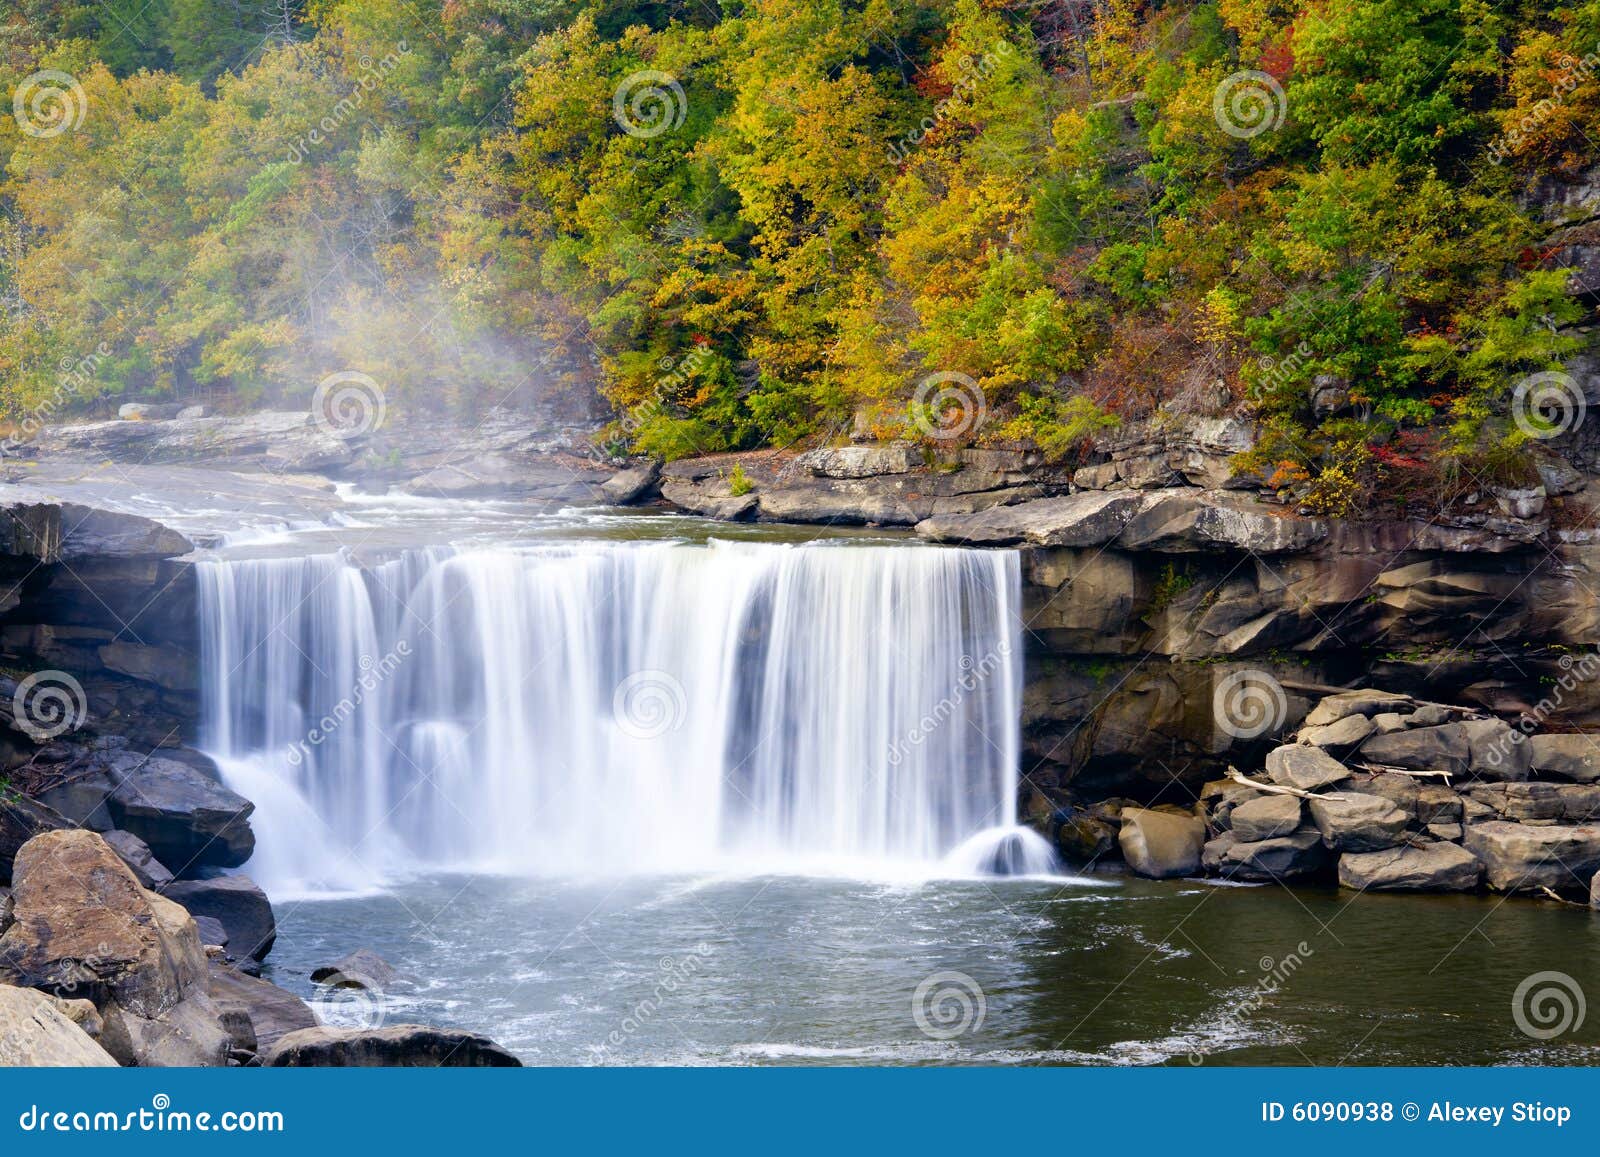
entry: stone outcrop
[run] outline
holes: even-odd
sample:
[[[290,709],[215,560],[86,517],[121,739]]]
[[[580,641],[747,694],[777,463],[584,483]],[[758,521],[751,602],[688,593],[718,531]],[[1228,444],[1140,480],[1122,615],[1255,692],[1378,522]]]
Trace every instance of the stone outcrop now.
[[[301,1029],[284,1035],[262,1055],[263,1065],[277,1067],[521,1067],[519,1059],[484,1036],[462,1030],[432,1028],[405,1024],[370,1029],[321,1027]]]

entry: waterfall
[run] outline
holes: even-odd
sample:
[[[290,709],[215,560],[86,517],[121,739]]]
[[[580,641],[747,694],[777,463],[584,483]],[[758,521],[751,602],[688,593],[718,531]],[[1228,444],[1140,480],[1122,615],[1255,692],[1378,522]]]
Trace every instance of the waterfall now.
[[[429,868],[552,873],[712,870],[930,868],[976,836],[996,847],[961,853],[972,864],[1038,867],[1041,841],[1014,831],[1020,701],[1020,567],[1015,553],[916,546],[710,542],[705,544],[576,541],[506,549],[416,551],[365,569],[343,555],[199,562],[205,741],[232,787],[256,801],[259,855],[248,869],[284,895],[368,887],[403,872]]]

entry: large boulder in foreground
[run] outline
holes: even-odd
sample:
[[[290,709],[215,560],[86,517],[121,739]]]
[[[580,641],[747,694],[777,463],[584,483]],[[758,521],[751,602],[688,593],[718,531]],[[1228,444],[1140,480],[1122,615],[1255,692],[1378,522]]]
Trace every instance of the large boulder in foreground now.
[[[129,869],[98,834],[81,830],[47,832],[29,841],[15,857],[11,923],[0,937],[0,982],[41,989],[55,995],[88,998],[105,1021],[100,1043],[118,1062],[143,1065],[225,1065],[230,1044],[206,991],[206,960],[194,920],[176,903],[144,890]]]
[[[272,907],[265,893],[246,875],[230,875],[200,880],[177,881],[162,889],[162,895],[180,904],[195,917],[210,917],[218,921],[226,932],[229,952],[235,958],[250,957],[258,961],[264,960],[275,942],[276,928]]]
[[[62,1010],[58,999],[32,989],[0,985],[0,1067],[116,1067],[116,1061]]]
[[[1379,851],[1344,854],[1338,862],[1338,879],[1342,886],[1359,890],[1430,891],[1470,891],[1477,887],[1483,872],[1483,865],[1472,854],[1456,844],[1442,842],[1418,846],[1402,846]]]
[[[1464,846],[1484,863],[1489,886],[1499,891],[1535,890],[1545,887],[1557,890],[1571,890],[1587,886],[1600,867],[1600,826],[1539,826],[1510,822],[1494,821],[1469,825],[1464,836]]]
[[[275,1067],[521,1067],[520,1060],[485,1036],[461,1030],[405,1024],[372,1029],[320,1027],[303,1029],[286,1034],[262,1055],[263,1065]]]
[[[1152,878],[1165,878],[1191,875],[1199,870],[1205,838],[1204,826],[1198,818],[1140,808],[1129,808],[1122,811],[1119,841],[1124,858],[1135,873]]]

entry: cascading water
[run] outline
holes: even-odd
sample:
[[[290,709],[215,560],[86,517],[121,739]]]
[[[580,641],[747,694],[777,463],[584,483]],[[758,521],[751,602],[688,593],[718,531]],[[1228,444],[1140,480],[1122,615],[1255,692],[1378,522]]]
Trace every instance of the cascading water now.
[[[858,870],[932,866],[958,848],[949,871],[1048,871],[1052,859],[1045,841],[1014,826],[1020,690],[1019,562],[1014,554],[909,546],[712,544],[577,542],[527,548],[417,551],[365,570],[339,554],[290,559],[217,559],[199,563],[207,743],[231,785],[256,801],[260,853],[249,869],[282,895],[371,887],[387,876],[424,867],[558,873],[788,867]]]

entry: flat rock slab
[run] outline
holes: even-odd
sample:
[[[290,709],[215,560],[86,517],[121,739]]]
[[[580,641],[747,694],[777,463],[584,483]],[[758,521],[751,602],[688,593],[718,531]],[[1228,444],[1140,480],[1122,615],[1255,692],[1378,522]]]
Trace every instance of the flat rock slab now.
[[[929,540],[983,545],[1031,544],[1040,546],[1089,547],[1112,545],[1125,550],[1187,553],[1236,549],[1271,555],[1303,550],[1327,535],[1327,525],[1319,520],[1292,517],[1222,491],[1186,490],[1145,493],[1134,491],[1086,491],[1067,496],[1032,500],[971,514],[939,515],[917,523],[917,534]]]
[[[1313,791],[1339,783],[1351,777],[1351,771],[1328,753],[1318,748],[1300,745],[1286,745],[1277,748],[1268,754],[1265,763],[1265,771],[1273,782],[1305,791]]]
[[[1233,843],[1224,853],[1221,874],[1243,880],[1287,880],[1313,875],[1323,870],[1329,862],[1329,854],[1318,832],[1310,830],[1262,841]]]
[[[1338,880],[1342,886],[1359,890],[1430,891],[1469,891],[1477,888],[1483,873],[1483,866],[1475,856],[1456,844],[1440,842],[1421,846],[1402,846],[1379,851],[1346,853],[1339,858]]]
[[[1587,886],[1600,867],[1600,826],[1538,826],[1498,821],[1468,825],[1464,837],[1464,847],[1484,863],[1489,886],[1499,891],[1536,890],[1543,887],[1567,891]]]
[[[1409,820],[1407,813],[1390,800],[1382,796],[1348,793],[1336,798],[1320,798],[1309,801],[1310,814],[1325,843],[1331,848],[1345,852],[1372,852],[1392,847],[1400,842]]]
[[[1290,796],[1268,795],[1241,803],[1233,808],[1229,816],[1230,828],[1237,840],[1248,842],[1265,840],[1291,834],[1301,826],[1303,810],[1300,799]]]

